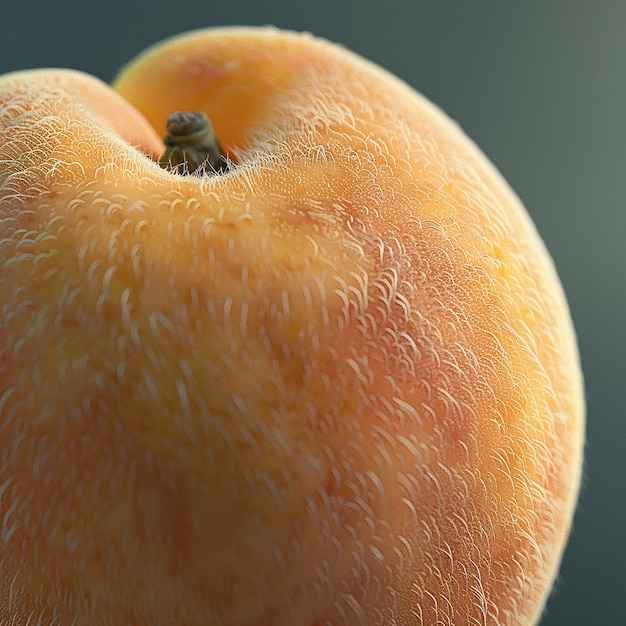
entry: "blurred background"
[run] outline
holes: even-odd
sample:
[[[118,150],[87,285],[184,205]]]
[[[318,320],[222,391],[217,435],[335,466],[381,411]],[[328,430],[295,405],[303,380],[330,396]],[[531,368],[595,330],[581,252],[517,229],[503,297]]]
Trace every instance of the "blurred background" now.
[[[476,141],[522,198],[552,253],[568,296],[579,337],[587,389],[588,415],[585,480],[571,538],[541,626],[587,626],[626,623],[626,422],[624,416],[626,377],[626,172],[626,3],[594,0],[508,2],[459,0],[340,0],[299,3],[293,0],[153,1],[62,2],[5,2],[0,15],[0,73],[25,68],[51,66],[78,68],[110,82],[119,68],[147,46],[179,32],[210,25],[267,24],[310,32],[339,42],[390,70],[443,108]]]

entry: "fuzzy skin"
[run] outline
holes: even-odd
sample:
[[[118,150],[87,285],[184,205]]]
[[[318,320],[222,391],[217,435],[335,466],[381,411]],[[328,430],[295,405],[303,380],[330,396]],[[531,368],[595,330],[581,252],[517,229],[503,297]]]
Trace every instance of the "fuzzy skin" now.
[[[264,29],[235,28],[194,32],[151,49],[122,73],[113,90],[90,77],[64,70],[22,72],[0,77],[0,624],[20,626],[271,626],[454,625],[527,626],[537,621],[556,574],[572,518],[581,474],[584,412],[581,373],[571,319],[552,263],[525,210],[493,166],[446,116],[400,81],[346,50],[310,36]],[[235,166],[225,175],[201,178],[166,173],[146,155],[158,156],[167,115],[177,109],[206,111]]]

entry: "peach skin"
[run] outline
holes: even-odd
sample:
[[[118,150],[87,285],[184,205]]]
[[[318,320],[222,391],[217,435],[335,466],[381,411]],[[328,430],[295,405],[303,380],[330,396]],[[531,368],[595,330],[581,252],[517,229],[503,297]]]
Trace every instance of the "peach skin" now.
[[[307,34],[244,27],[202,30],[174,38],[148,50],[124,69],[112,87],[77,71],[55,69],[17,72],[0,77],[0,624],[56,626],[528,626],[537,623],[555,578],[571,525],[581,477],[584,424],[583,384],[571,316],[552,261],[519,199],[476,146],[441,111],[398,79],[343,48]],[[204,133],[206,151],[198,150],[195,132]]]

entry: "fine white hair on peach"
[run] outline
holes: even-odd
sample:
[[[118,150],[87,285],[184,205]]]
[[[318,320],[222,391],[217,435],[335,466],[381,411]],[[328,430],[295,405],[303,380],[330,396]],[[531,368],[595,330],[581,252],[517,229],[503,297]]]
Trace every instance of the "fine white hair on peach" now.
[[[333,608],[338,624],[366,623],[375,614],[390,622],[460,624],[451,597],[469,598],[472,623],[519,623],[527,592],[535,587],[526,571],[544,572],[546,558],[534,533],[552,537],[558,530],[533,511],[565,505],[549,502],[548,481],[561,470],[557,429],[532,423],[561,406],[538,351],[549,361],[559,359],[560,339],[550,328],[550,300],[524,253],[529,237],[507,211],[501,192],[487,186],[477,168],[464,167],[464,153],[441,156],[428,128],[412,130],[393,116],[390,103],[347,108],[333,93],[308,104],[309,93],[285,116],[253,134],[248,151],[233,149],[239,166],[226,176],[235,190],[227,194],[221,180],[193,178],[195,199],[185,199],[180,178],[136,157],[129,146],[82,122],[62,91],[46,88],[31,109],[32,93],[23,93],[0,117],[10,124],[0,157],[10,162],[0,196],[2,225],[0,289],[12,290],[1,311],[7,332],[5,352],[18,362],[38,343],[60,360],[25,366],[0,398],[1,428],[17,430],[8,454],[17,457],[28,435],[20,417],[58,383],[69,396],[67,416],[93,446],[108,428],[125,435],[118,450],[107,449],[108,468],[93,493],[108,484],[126,505],[145,495],[145,513],[136,526],[147,536],[157,536],[168,494],[181,495],[202,465],[209,478],[204,493],[219,479],[230,488],[214,491],[227,515],[245,504],[244,523],[257,524],[247,544],[236,542],[221,571],[227,581],[234,570],[258,612],[267,609],[262,598],[272,571],[304,571],[301,578],[275,577],[295,624],[304,603]],[[49,460],[75,468],[59,481],[78,480],[77,495],[88,498],[90,481],[79,477],[70,454],[81,450],[77,439],[61,450],[52,439],[42,439],[28,458],[33,474],[60,494]],[[5,483],[0,537],[6,545],[35,528],[20,528],[16,511],[29,499],[12,483]],[[95,547],[52,519],[46,529],[48,542],[61,537],[79,572]],[[38,271],[54,297],[16,287],[8,277],[26,277]],[[164,450],[139,452],[149,429],[163,428]],[[292,516],[278,530],[259,522],[268,507]],[[267,571],[248,571],[246,557],[256,550],[272,563]],[[319,170],[339,188],[349,182],[345,197],[307,178]],[[382,119],[390,131],[386,140],[363,130],[371,119]],[[82,160],[91,150],[100,150],[105,164],[86,171]],[[44,195],[52,190],[71,196],[63,213]],[[132,526],[124,526],[123,546],[136,556]],[[491,553],[499,541],[514,556],[508,562]],[[169,473],[180,462],[193,468],[183,480]],[[78,609],[82,600],[58,593],[68,609]],[[124,562],[112,559],[111,581],[124,571]],[[496,585],[507,586],[499,608],[494,601]],[[172,186],[161,198],[154,177]],[[160,546],[154,541],[147,551],[154,564]],[[494,241],[511,241],[508,251],[494,248]],[[145,610],[155,598],[147,595],[136,609]],[[245,199],[250,192],[259,202],[254,211]],[[134,595],[125,592],[119,602],[131,603]],[[39,423],[56,418],[42,410]],[[208,517],[192,520],[198,525],[214,523]],[[460,218],[462,202],[473,209]],[[344,87],[359,92],[358,80]],[[55,265],[60,250],[70,251]],[[44,136],[48,152],[37,141]]]

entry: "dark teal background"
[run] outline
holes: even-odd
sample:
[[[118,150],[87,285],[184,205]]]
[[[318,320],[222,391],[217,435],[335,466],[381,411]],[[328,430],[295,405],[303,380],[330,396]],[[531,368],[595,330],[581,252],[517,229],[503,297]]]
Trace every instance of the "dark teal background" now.
[[[447,111],[483,149],[522,198],[551,251],[567,292],[579,337],[587,385],[588,439],[584,485],[572,536],[542,626],[586,626],[626,624],[626,423],[624,419],[626,376],[625,342],[626,296],[626,3],[601,1],[540,2],[379,0],[299,2],[282,0],[205,2],[112,0],[100,4],[85,2],[5,2],[0,12],[0,73],[30,67],[53,66],[80,68],[109,81],[119,68],[145,47],[178,32],[209,25],[268,24],[308,31],[344,44],[395,73]]]

